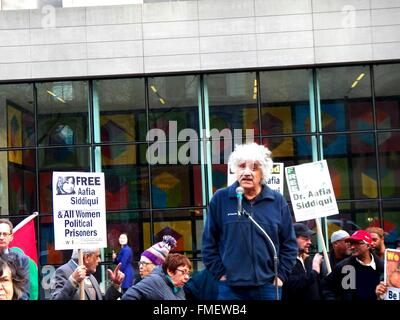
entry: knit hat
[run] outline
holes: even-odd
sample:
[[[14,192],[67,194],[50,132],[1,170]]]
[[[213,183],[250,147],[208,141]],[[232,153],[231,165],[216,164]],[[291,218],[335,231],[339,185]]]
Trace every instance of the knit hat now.
[[[164,262],[167,255],[168,255],[169,251],[175,247],[177,242],[176,241],[172,236],[168,235],[164,235],[162,241],[155,244],[143,252],[141,255],[147,257],[150,261],[156,265],[160,265]]]

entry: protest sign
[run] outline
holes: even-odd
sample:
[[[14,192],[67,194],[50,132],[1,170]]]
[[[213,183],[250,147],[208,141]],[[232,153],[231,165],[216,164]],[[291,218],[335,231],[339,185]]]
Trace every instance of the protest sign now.
[[[53,214],[54,224],[55,250],[91,248],[100,248],[107,247],[106,218],[105,195],[104,173],[66,172],[53,172]]]
[[[384,280],[388,287],[386,296],[384,300],[400,300],[400,250],[390,249],[385,249],[385,258],[384,263],[385,261],[384,272]]]
[[[303,221],[334,215],[339,213],[327,165],[326,160],[322,160],[314,162],[303,164],[286,168],[286,178],[291,200],[296,222]]]

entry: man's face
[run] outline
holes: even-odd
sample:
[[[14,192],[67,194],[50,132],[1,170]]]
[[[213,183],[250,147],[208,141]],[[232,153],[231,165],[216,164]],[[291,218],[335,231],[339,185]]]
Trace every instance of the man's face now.
[[[10,227],[8,224],[4,223],[0,223],[0,251],[3,251],[8,248],[10,243],[13,239],[13,236],[10,231]]]
[[[84,265],[86,266],[88,273],[95,273],[98,265],[101,261],[100,255],[100,251],[98,248],[95,252],[89,255],[85,255],[84,258]]]
[[[239,182],[240,186],[244,189],[246,194],[246,190],[252,190],[257,189],[261,186],[262,174],[261,166],[258,162],[250,161],[241,161],[238,166],[236,173],[236,177]]]
[[[383,243],[383,239],[381,239],[379,235],[375,233],[369,233],[371,234],[372,242],[372,248],[378,251],[380,251],[382,247]]]
[[[349,243],[345,242],[344,238],[340,240],[338,240],[333,243],[332,244],[334,251],[339,255],[345,256],[346,255],[350,255],[351,253],[350,247]]]
[[[310,247],[312,242],[310,237],[303,236],[299,236],[295,239],[297,239],[297,241],[299,253],[304,253],[308,254],[310,250]]]
[[[353,241],[355,240],[348,242],[350,243],[351,255],[355,257],[360,258],[364,257],[369,251],[369,245],[365,243],[365,242],[361,240],[359,241]]]

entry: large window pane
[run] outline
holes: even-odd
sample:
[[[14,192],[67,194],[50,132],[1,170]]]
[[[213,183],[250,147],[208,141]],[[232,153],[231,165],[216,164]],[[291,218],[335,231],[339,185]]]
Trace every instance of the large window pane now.
[[[399,128],[400,114],[400,64],[386,64],[384,65],[378,65],[374,66],[374,78],[376,106],[376,111],[377,125],[378,129]]]
[[[0,147],[17,147],[34,146],[35,142],[34,108],[33,105],[33,86],[30,84],[17,84],[13,85],[0,85]]]
[[[352,199],[377,198],[378,194],[378,186],[376,164],[375,143],[374,134],[369,134],[333,135],[323,135],[323,150],[324,156],[327,160],[336,197],[339,199]]]
[[[364,130],[373,128],[373,119],[371,95],[371,88],[369,66],[355,66],[353,67],[345,67],[317,69],[317,75],[321,104],[321,110],[322,130],[327,131]]]
[[[400,132],[385,132],[383,133],[378,133],[379,158],[379,162],[381,183],[382,198],[399,197],[400,195],[400,145],[399,143],[400,139]]]
[[[311,70],[286,70],[282,71],[278,71],[260,72],[261,112],[262,135],[279,134],[283,134],[295,132],[310,132],[310,110],[309,101],[310,97],[309,83],[311,83],[310,78],[312,75]]]
[[[225,135],[225,139],[230,139],[234,138],[235,134],[234,130],[242,130],[242,132],[236,131],[237,136],[246,135],[245,130],[253,130],[256,136],[259,132],[259,121],[257,105],[257,94],[258,86],[255,72],[249,72],[247,73],[232,73],[208,75],[206,79],[209,103],[209,115],[210,129]]]
[[[149,78],[148,84],[149,104],[149,125],[150,129],[156,128],[162,130],[166,138],[172,140],[177,140],[181,130],[189,128],[194,130],[199,135],[198,96],[199,77],[194,75],[189,76],[181,76],[161,77]],[[147,131],[145,114],[139,119],[139,136],[141,141],[145,141]]]
[[[382,205],[383,209],[383,219],[384,217],[383,223],[384,231],[386,232],[385,237],[385,245],[390,248],[395,248],[395,241],[399,238],[400,234],[400,200],[392,200],[390,201],[383,201]]]
[[[94,81],[94,99],[95,113],[97,106],[100,113],[101,128],[100,129],[101,133],[100,137],[102,142],[114,141],[123,142],[135,141],[139,140],[138,134],[139,118],[145,114],[145,103],[144,94],[145,92],[144,79],[128,79],[102,80]]]
[[[38,143],[41,146],[56,145],[66,145],[83,144],[89,142],[88,110],[88,87],[87,82],[75,81],[65,81],[63,82],[57,82],[41,83],[37,84],[38,108]]]

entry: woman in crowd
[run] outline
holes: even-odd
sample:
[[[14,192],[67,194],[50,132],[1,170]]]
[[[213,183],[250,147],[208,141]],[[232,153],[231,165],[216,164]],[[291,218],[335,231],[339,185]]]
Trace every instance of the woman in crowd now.
[[[0,259],[0,300],[20,300],[23,294],[24,283],[28,280],[24,278],[22,273],[16,268],[12,258],[3,255]]]
[[[122,296],[121,300],[185,300],[185,295],[183,287],[186,284],[190,277],[191,263],[188,258],[184,255],[176,253],[172,253],[167,255],[163,264],[155,268],[154,271],[135,285],[129,288],[127,292]]]
[[[164,235],[162,241],[155,244],[143,252],[140,259],[139,264],[139,272],[142,279],[149,275],[156,267],[162,265],[166,257],[172,249],[176,247],[176,241],[173,237],[169,235]]]
[[[122,271],[125,275],[124,281],[123,281],[121,286],[123,294],[133,283],[134,275],[134,271],[132,263],[133,261],[133,252],[131,248],[128,244],[128,237],[126,233],[122,233],[119,237],[119,243],[121,248],[117,255],[113,250],[113,258],[115,265],[121,263],[120,271]]]

